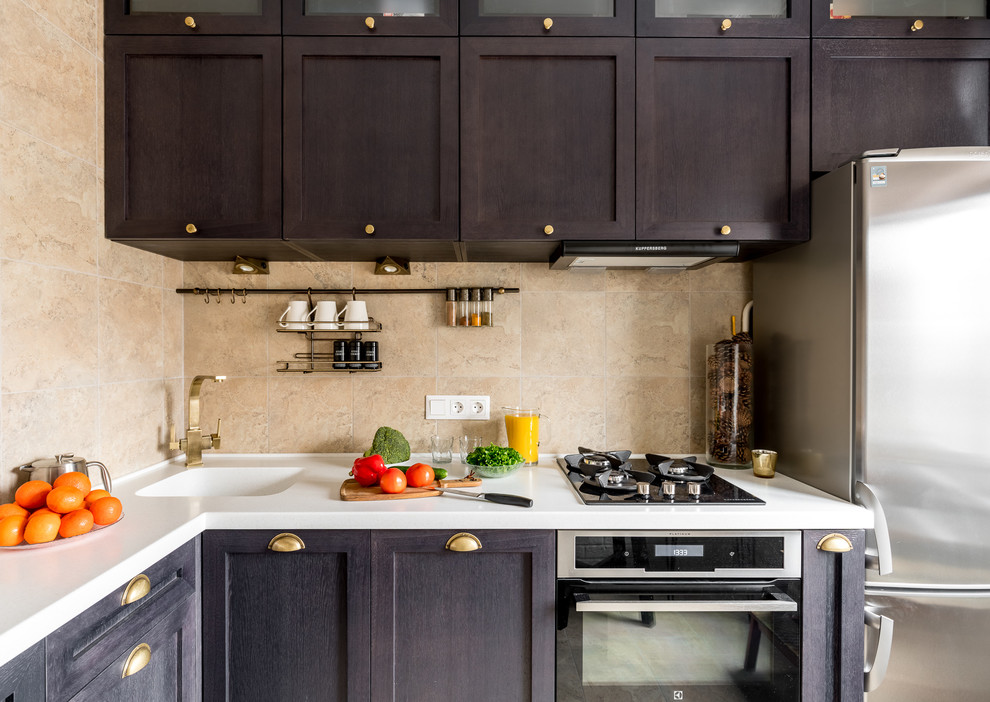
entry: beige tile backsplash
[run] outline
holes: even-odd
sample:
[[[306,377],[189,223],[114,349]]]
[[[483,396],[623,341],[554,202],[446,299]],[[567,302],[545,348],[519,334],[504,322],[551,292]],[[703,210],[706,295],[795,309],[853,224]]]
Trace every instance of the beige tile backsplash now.
[[[0,0],[0,223],[0,502],[10,498],[20,464],[66,451],[104,462],[119,476],[168,458],[169,425],[184,429],[189,381],[194,374],[227,374],[227,382],[203,387],[202,424],[211,430],[223,418],[223,452],[308,452],[364,450],[379,425],[399,427],[418,450],[426,450],[430,434],[477,434],[490,441],[505,441],[501,406],[538,406],[552,421],[547,451],[572,451],[578,444],[678,452],[703,450],[703,346],[728,334],[729,320],[751,296],[750,267],[742,263],[673,274],[634,272],[559,272],[539,264],[413,263],[411,276],[380,277],[368,263],[272,263],[270,276],[234,276],[228,263],[180,263],[103,239],[102,1]],[[443,295],[367,295],[370,312],[385,325],[379,339],[384,370],[373,374],[289,374],[276,372],[276,363],[306,349],[304,336],[276,332],[275,321],[287,304],[287,296],[252,295],[245,302],[176,295],[175,287],[202,286],[289,288],[422,288],[493,285],[521,288],[521,293],[496,297],[494,328],[451,329],[443,326]],[[494,419],[482,422],[424,420],[425,394],[489,394]]]

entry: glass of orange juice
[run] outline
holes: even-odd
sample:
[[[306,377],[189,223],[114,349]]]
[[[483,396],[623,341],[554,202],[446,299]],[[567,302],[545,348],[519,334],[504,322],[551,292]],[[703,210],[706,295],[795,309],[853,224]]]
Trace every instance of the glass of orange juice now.
[[[545,441],[549,441],[549,418],[540,414],[539,409],[528,409],[516,407],[504,407],[508,445],[519,452],[524,457],[524,465],[535,465],[539,462],[538,451],[540,443],[540,421],[542,416],[544,421]]]

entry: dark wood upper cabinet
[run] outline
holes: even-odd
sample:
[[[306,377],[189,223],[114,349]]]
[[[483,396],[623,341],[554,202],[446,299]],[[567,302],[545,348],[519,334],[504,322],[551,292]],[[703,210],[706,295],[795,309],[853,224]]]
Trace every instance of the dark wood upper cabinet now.
[[[106,34],[225,35],[269,34],[276,35],[281,33],[281,0],[104,0],[104,25]]]
[[[634,197],[635,41],[621,38],[461,38],[461,240],[487,240],[632,239],[634,235]]]
[[[284,230],[286,239],[457,239],[458,215],[458,165],[457,38],[383,38],[288,38],[284,40],[285,107],[284,112]]]
[[[281,39],[274,37],[108,37],[105,42],[106,108],[106,227],[108,239],[242,239],[279,238],[281,226]]]
[[[456,36],[458,32],[458,0],[283,0],[283,34],[288,35],[422,36]]]
[[[746,240],[802,241],[808,237],[809,121],[808,41],[796,40],[720,39],[641,39],[637,41],[637,239]]]
[[[461,3],[460,31],[462,35],[540,36],[633,36],[635,27],[634,16],[635,8],[633,0],[469,0]]]
[[[988,16],[988,3],[983,0],[916,0],[912,2],[877,2],[869,0],[812,0],[812,31],[814,37],[850,37],[927,39],[938,38],[990,38],[990,20]]]
[[[808,37],[810,30],[810,8],[807,0],[737,0],[731,3],[716,3],[719,7],[712,7],[698,0],[667,0],[660,2],[653,0],[637,0],[637,36],[674,37]],[[727,4],[732,5],[728,12],[723,6]]]
[[[921,42],[897,40],[837,39],[813,41],[813,83],[812,166],[815,171],[829,171],[871,149],[955,146],[985,146],[990,144],[990,41],[938,40]]]

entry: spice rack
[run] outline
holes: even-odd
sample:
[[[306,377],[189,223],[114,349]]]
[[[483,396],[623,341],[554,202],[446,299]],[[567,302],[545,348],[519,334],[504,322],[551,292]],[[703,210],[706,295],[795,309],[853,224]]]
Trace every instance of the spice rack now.
[[[314,328],[317,323],[309,322],[289,322],[304,328],[291,328],[276,327],[276,332],[306,335],[309,342],[309,351],[295,354],[292,361],[278,361],[277,372],[311,373],[316,372],[349,373],[368,373],[381,371],[383,365],[380,359],[351,361],[346,356],[342,359],[334,357],[333,341],[345,339],[354,342],[362,342],[362,334],[382,332],[382,324],[369,317],[368,328],[358,330],[340,329],[318,330]],[[324,344],[328,344],[329,351],[317,350]]]

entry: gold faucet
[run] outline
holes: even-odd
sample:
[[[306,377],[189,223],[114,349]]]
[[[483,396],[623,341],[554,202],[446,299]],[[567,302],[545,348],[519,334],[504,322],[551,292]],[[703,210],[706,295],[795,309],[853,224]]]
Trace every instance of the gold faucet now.
[[[171,424],[169,450],[184,450],[186,454],[186,467],[203,466],[202,453],[203,449],[215,449],[220,447],[221,438],[220,433],[221,420],[218,418],[217,431],[215,435],[208,434],[204,435],[200,426],[200,396],[202,383],[207,380],[212,380],[219,383],[225,380],[227,376],[196,375],[193,380],[190,388],[188,417],[189,427],[186,432],[186,437],[177,441],[175,435],[175,425]]]

